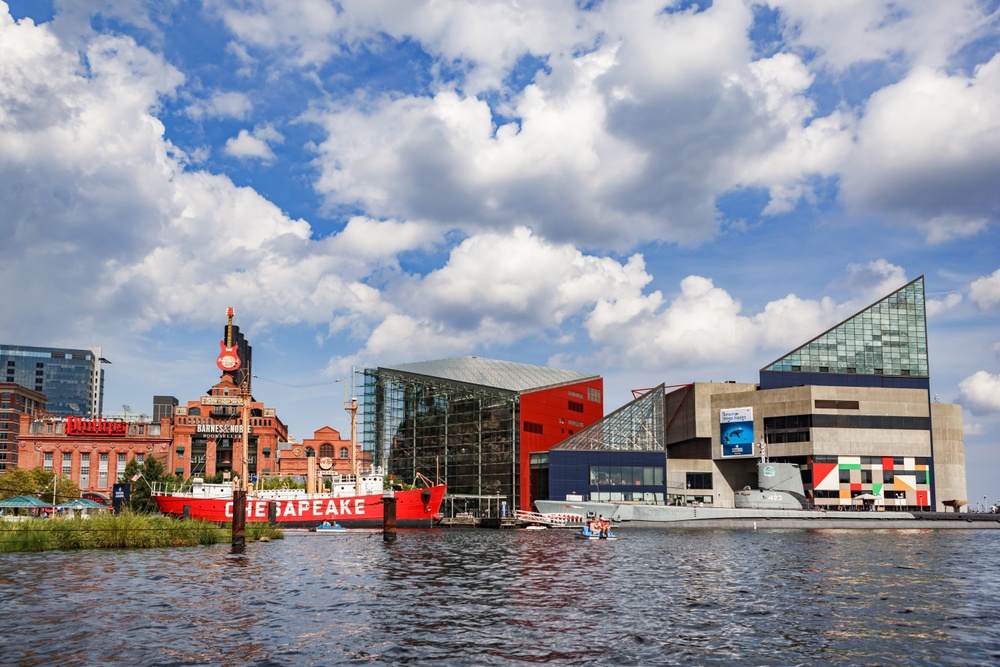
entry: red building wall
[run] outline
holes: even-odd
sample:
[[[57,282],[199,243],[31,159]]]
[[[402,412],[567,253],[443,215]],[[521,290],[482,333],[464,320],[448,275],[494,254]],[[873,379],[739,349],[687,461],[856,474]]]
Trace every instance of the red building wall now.
[[[344,439],[336,429],[326,426],[314,432],[313,438],[304,440],[295,446],[303,450],[299,457],[294,457],[294,446],[291,452],[282,454],[280,469],[282,475],[295,476],[305,476],[307,472],[307,458],[310,451],[317,459],[317,466],[322,474],[351,474],[350,439]],[[361,472],[371,468],[372,462],[371,452],[362,452],[360,444],[356,448],[356,462]]]
[[[111,419],[80,419],[73,424],[73,418],[52,417],[37,419],[22,414],[17,444],[18,448],[18,467],[28,469],[39,467],[46,467],[61,476],[63,472],[63,463],[67,456],[70,462],[70,478],[77,484],[84,495],[110,502],[112,488],[124,471],[124,465],[138,456],[155,458],[167,465],[172,438],[170,418],[161,419],[159,423],[133,422]],[[86,484],[81,478],[81,464],[84,453],[89,454],[89,474]],[[105,476],[100,475],[100,459],[103,454],[107,457]],[[62,498],[60,503],[70,499]]]
[[[547,497],[548,489],[532,489],[530,482],[530,457],[532,453],[544,452],[568,437],[603,418],[603,378],[524,393],[520,397],[520,408],[519,495],[517,507],[531,511],[534,499]]]

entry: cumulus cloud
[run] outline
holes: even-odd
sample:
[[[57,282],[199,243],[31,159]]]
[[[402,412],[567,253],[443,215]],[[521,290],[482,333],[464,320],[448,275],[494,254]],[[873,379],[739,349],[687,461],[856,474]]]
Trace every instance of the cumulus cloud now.
[[[235,91],[214,91],[207,99],[203,99],[192,102],[185,110],[188,116],[196,120],[207,118],[215,119],[230,118],[241,120],[246,119],[252,111],[253,106],[249,97],[246,93]]]
[[[237,136],[226,141],[224,152],[233,157],[244,159],[258,159],[266,163],[273,161],[275,156],[270,144],[281,144],[284,139],[283,135],[268,124],[256,127],[251,131],[241,129]]]
[[[959,388],[963,403],[974,413],[993,413],[1000,412],[1000,376],[992,374],[986,371],[979,371],[959,383]]]
[[[963,302],[963,295],[956,293],[946,295],[944,299],[925,299],[925,308],[927,316],[930,318],[937,316],[957,306]]]
[[[975,0],[959,0],[943,3],[932,0],[917,0],[902,6],[892,2],[861,0],[845,0],[834,3],[818,3],[807,0],[772,0],[768,4],[782,12],[785,27],[784,36],[790,45],[816,50],[819,63],[841,71],[861,63],[899,59],[930,67],[943,67],[957,48],[967,41],[983,34],[988,28],[988,20]]]
[[[626,251],[647,240],[702,244],[719,234],[718,197],[743,188],[760,188],[769,194],[765,215],[782,215],[819,200],[818,184],[842,182],[844,201],[855,211],[874,214],[918,228],[932,244],[982,233],[992,218],[998,172],[996,66],[988,62],[969,75],[947,69],[951,55],[989,31],[989,20],[976,2],[937,3],[923,0],[908,8],[864,0],[821,5],[799,0],[773,1],[786,44],[780,52],[760,58],[750,38],[756,19],[749,3],[731,2],[663,11],[662,2],[600,3],[584,9],[572,2],[472,3],[433,4],[428,0],[399,5],[357,0],[308,3],[290,9],[276,0],[209,3],[240,44],[275,55],[284,67],[313,68],[382,41],[414,40],[433,62],[426,90],[359,99],[327,109],[319,104],[309,116],[329,134],[319,149],[322,173],[316,185],[334,211],[358,206],[373,217],[430,220],[471,234],[523,224],[554,240],[577,239],[588,247]],[[854,68],[883,63],[900,79],[859,108],[839,107],[819,116],[811,87],[821,73],[841,86]],[[265,156],[268,148],[244,135],[246,155]],[[526,78],[511,76],[528,58],[541,65]]]
[[[433,56],[465,73],[463,88],[473,95],[502,86],[509,72],[523,55],[581,51],[593,44],[599,34],[598,29],[588,25],[590,13],[581,14],[571,0],[526,0],[513,5],[506,2],[467,3],[461,2],[442,5],[431,0],[415,0],[404,3],[374,2],[370,0],[344,0],[338,3],[318,2],[289,4],[278,0],[256,0],[250,3],[227,0],[212,0],[207,7],[222,19],[235,36],[244,43],[278,53],[298,67],[316,67],[347,50],[359,49],[386,36],[396,40],[415,39]]]
[[[925,232],[930,240],[937,242],[980,232],[1000,204],[1000,193],[993,185],[1000,180],[1000,58],[995,57],[968,77],[925,68],[916,69],[898,83],[874,93],[858,126],[857,149],[844,170],[843,189],[845,200],[851,207],[883,213],[898,221],[913,223]]]
[[[996,307],[1000,302],[1000,268],[991,274],[980,278],[971,283],[969,290],[969,297],[972,302],[977,304],[981,309],[986,310]]]

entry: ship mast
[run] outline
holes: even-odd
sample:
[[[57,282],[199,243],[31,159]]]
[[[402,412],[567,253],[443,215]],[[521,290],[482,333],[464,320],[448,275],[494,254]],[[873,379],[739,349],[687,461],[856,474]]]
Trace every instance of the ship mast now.
[[[248,480],[248,475],[249,463],[248,459],[249,439],[249,417],[251,398],[251,394],[248,385],[248,377],[243,380],[240,386],[240,396],[242,400],[241,409],[242,432],[241,437],[242,446],[241,459],[241,488],[245,493],[249,487]]]
[[[352,374],[351,378],[352,390],[352,396],[349,402],[346,397],[347,383],[344,383],[345,399],[345,410],[348,411],[351,417],[350,459],[351,471],[355,481],[355,494],[360,496],[360,481],[356,451],[357,435],[356,415],[357,413],[357,399],[353,394],[354,370],[352,366]]]

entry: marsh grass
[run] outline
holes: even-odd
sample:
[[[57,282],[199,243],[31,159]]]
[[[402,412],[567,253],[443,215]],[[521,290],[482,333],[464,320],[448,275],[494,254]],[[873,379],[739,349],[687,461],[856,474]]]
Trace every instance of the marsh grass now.
[[[160,516],[124,512],[119,514],[103,514],[85,518],[73,518],[57,520],[33,519],[22,521],[0,521],[0,552],[12,552],[89,549],[130,549],[206,545],[231,542],[232,537],[231,526],[196,520],[181,520]],[[247,523],[245,537],[247,542],[258,541],[263,537],[272,540],[284,537],[280,530],[267,524]]]

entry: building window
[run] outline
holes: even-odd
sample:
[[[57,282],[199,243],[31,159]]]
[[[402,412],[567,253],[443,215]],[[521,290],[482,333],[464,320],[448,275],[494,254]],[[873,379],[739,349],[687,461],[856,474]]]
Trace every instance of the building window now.
[[[89,478],[90,472],[90,452],[85,452],[81,453],[80,470],[80,488],[83,489],[89,487],[90,482]]]
[[[307,458],[313,457],[317,456],[315,450],[311,447],[306,447],[305,450],[305,454]]]
[[[347,447],[342,447],[340,450],[340,458],[343,459],[347,459],[349,456],[349,451]]]
[[[43,457],[43,469],[47,471],[53,471],[53,452],[44,452]]]
[[[98,478],[98,488],[106,488],[108,479],[108,453],[101,452],[99,455]]]
[[[541,424],[530,422],[524,421],[524,431],[529,433],[542,434],[543,432],[543,425]]]
[[[686,475],[686,484],[688,489],[712,489],[712,473],[694,473],[688,472]]]
[[[589,401],[594,402],[600,403],[602,399],[601,398],[601,390],[592,387],[588,387],[587,392],[587,397]]]
[[[325,443],[320,446],[319,450],[319,454],[321,458],[333,458],[334,454],[334,449],[333,444]]]
[[[124,475],[127,462],[127,453],[117,453],[117,464],[116,475],[120,477]]]
[[[568,409],[572,411],[579,412],[584,412],[584,407],[583,403],[572,401],[568,401]]]
[[[575,391],[568,391],[568,395],[575,398],[580,398],[580,399],[584,398],[583,394]]]
[[[72,454],[68,452],[64,452],[62,456],[62,464],[61,475],[64,477],[71,477],[72,470],[71,468],[72,458]]]
[[[137,462],[140,466],[144,465],[144,453],[137,453],[135,457]]]

